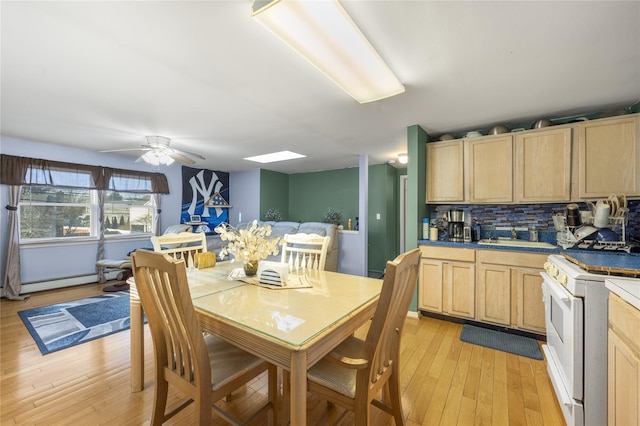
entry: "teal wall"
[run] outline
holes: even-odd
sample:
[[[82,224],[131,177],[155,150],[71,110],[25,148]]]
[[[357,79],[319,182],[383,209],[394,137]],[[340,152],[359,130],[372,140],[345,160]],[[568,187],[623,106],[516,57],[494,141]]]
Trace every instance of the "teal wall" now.
[[[265,170],[260,170],[260,219],[264,220],[264,216],[267,210],[274,208],[280,211],[283,220],[289,220],[289,175],[277,172]]]
[[[407,141],[409,161],[407,168],[407,191],[406,232],[406,250],[410,250],[418,247],[418,240],[421,235],[421,223],[423,217],[429,217],[430,213],[429,208],[426,204],[426,144],[429,140],[429,136],[419,125],[413,125],[408,127],[407,132]],[[417,312],[417,286],[409,310]]]
[[[392,260],[397,256],[399,244],[399,178],[395,168],[387,164],[382,164],[369,167],[369,191],[368,224],[369,230],[368,237],[368,271],[384,272],[387,260]],[[377,214],[380,214],[380,220],[377,219]]]
[[[358,214],[358,201],[359,197],[358,190],[358,168],[352,168],[315,172],[293,174],[289,175],[289,220],[301,222],[311,221],[322,222],[325,214],[330,207],[342,212],[343,225],[346,229],[349,217],[353,222]]]

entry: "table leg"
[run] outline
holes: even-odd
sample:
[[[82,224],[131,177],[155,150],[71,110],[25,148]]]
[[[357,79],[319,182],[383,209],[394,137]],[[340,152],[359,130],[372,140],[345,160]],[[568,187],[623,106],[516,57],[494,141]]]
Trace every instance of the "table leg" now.
[[[139,392],[143,390],[144,382],[144,348],[143,325],[143,312],[140,300],[136,297],[130,297],[130,327],[131,375],[131,392]]]
[[[306,374],[307,372],[307,354],[303,351],[296,351],[291,354],[290,390],[290,414],[291,412],[290,422],[291,426],[306,425],[307,382]]]

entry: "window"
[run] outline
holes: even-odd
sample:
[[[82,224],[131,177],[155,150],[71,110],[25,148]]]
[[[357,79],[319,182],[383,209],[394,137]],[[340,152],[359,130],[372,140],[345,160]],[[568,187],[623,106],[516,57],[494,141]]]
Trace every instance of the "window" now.
[[[20,224],[20,240],[31,239],[43,239],[91,236],[91,228],[93,213],[91,190],[75,188],[66,189],[58,187],[36,186],[24,186],[21,191],[19,208]]]
[[[70,186],[24,185],[21,189],[19,208],[21,241],[29,241],[76,238],[97,238],[99,231],[99,210],[97,190],[83,188],[77,186],[90,186],[91,174],[56,170],[51,172],[56,183]],[[104,221],[105,237],[151,234],[152,230],[153,214],[153,203],[151,193],[121,192],[110,190],[106,192],[104,207]],[[121,187],[130,188],[138,182],[133,178],[129,186],[126,178],[118,177],[117,181]]]
[[[152,232],[153,214],[153,204],[151,194],[128,193],[108,191],[106,195],[104,208],[105,214],[105,236],[116,235],[147,234]]]

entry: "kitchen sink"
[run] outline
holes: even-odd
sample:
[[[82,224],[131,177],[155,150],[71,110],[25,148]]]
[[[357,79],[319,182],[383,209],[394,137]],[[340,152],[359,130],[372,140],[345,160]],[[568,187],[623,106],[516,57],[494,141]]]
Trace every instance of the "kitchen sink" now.
[[[556,249],[557,247],[549,243],[543,242],[535,242],[526,240],[514,239],[504,239],[500,238],[498,239],[483,239],[478,241],[478,244],[482,245],[503,246],[511,247],[532,248],[552,249]]]

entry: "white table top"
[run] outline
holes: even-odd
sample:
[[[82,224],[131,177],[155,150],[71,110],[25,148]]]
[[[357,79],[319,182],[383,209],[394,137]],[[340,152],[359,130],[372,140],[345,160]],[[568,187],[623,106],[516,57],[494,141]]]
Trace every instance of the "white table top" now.
[[[198,297],[192,294],[194,307],[222,319],[247,328],[268,338],[275,339],[295,348],[303,347],[321,333],[380,295],[382,280],[325,271],[310,271],[306,277],[314,287],[301,289],[270,289],[240,282],[244,285],[231,286],[225,290]],[[198,281],[190,279],[190,283]]]
[[[640,279],[616,277],[617,278],[609,278],[605,279],[605,285],[608,289],[616,294],[639,310],[640,310]]]

